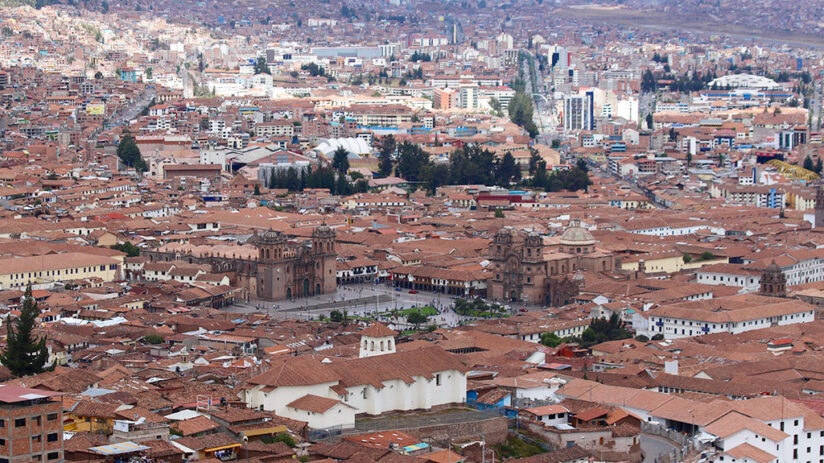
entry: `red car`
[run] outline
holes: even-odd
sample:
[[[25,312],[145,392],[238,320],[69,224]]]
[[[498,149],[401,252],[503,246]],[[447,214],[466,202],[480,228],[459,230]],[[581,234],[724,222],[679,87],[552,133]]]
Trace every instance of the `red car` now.
[[[520,312],[528,312],[528,310],[524,308],[520,308],[519,311]]]
[[[411,290],[410,289],[409,294],[417,294],[417,291],[415,290]]]

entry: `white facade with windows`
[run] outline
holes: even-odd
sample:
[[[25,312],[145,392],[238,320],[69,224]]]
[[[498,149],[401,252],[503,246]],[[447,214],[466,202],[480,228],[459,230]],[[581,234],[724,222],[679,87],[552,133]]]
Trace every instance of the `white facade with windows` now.
[[[734,316],[715,316],[701,317],[708,314],[717,315],[717,312],[694,311],[696,317],[680,317],[654,313],[650,315],[650,325],[647,332],[643,333],[649,337],[662,333],[666,339],[672,339],[724,332],[737,334],[749,331],[777,326],[801,323],[808,323],[815,320],[814,309],[805,304],[799,304],[798,310],[789,311],[792,313],[781,313],[777,311],[773,314],[767,314],[761,315],[757,312],[749,315],[746,310],[736,311]]]

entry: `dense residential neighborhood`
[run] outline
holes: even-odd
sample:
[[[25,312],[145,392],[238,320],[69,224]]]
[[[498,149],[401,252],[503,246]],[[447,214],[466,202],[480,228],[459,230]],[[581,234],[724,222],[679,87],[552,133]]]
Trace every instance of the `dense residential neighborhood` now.
[[[811,0],[660,1],[606,0],[602,2],[358,0],[286,1],[0,0],[0,334],[0,463],[121,462],[524,463],[824,463],[824,190],[822,4]]]

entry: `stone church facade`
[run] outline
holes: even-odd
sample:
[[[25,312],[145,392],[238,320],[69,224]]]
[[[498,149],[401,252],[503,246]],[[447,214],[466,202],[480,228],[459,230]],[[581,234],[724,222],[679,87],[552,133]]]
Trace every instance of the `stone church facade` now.
[[[488,286],[488,296],[495,300],[526,303],[539,305],[558,306],[570,303],[573,297],[577,296],[583,280],[582,271],[599,272],[612,272],[615,268],[615,259],[612,253],[598,248],[592,235],[575,220],[559,239],[546,238],[535,233],[520,232],[510,228],[503,228],[497,232],[490,245],[489,253],[490,267],[493,274]]]
[[[311,240],[311,247],[303,245],[294,246],[289,244],[285,236],[279,232],[270,231],[253,237],[253,244],[258,248],[257,271],[257,295],[259,299],[272,301],[305,297],[334,292],[336,288],[336,264],[335,233],[327,225],[322,225],[313,232]]]
[[[325,224],[314,229],[310,241],[297,243],[290,241],[286,235],[276,231],[269,231],[251,236],[243,248],[253,244],[256,253],[252,255],[218,255],[214,254],[198,255],[150,250],[142,253],[152,261],[169,261],[180,260],[199,265],[209,265],[213,273],[227,273],[234,275],[232,285],[244,288],[251,299],[267,301],[286,300],[336,292],[336,261],[337,257],[335,232]]]

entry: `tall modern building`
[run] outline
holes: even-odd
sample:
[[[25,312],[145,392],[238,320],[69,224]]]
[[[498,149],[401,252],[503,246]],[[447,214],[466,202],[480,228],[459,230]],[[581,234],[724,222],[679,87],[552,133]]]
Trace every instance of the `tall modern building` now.
[[[445,33],[448,38],[449,44],[461,44],[464,40],[464,35],[461,24],[455,19],[451,17],[444,18],[445,28]]]
[[[479,105],[478,101],[479,91],[479,86],[472,84],[466,85],[460,85],[460,105],[462,109],[477,109]]]
[[[564,128],[566,131],[587,130],[594,130],[594,92],[588,91],[583,95],[578,95],[568,96],[564,98]]]

